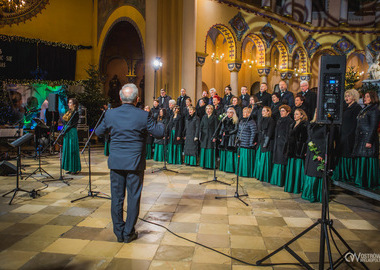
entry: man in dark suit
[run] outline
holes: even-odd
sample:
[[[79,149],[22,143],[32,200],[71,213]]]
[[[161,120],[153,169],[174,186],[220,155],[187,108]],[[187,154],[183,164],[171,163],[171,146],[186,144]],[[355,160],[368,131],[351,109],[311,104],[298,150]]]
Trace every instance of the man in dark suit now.
[[[241,88],[241,94],[240,98],[241,102],[241,107],[244,108],[249,106],[250,98],[250,97],[247,93],[247,88],[248,87],[244,86],[242,87]]]
[[[165,89],[161,89],[160,94],[159,98],[158,96],[159,106],[161,108],[165,108],[167,111],[169,108],[169,100],[171,100],[171,97],[167,95],[166,96],[166,91]]]
[[[314,116],[315,111],[317,102],[317,95],[316,93],[309,90],[309,85],[307,81],[302,81],[300,82],[301,92],[297,93],[297,95],[301,95],[305,97],[305,101],[304,104],[307,110],[306,112],[309,119],[312,120]]]
[[[95,131],[98,137],[109,133],[111,139],[108,166],[110,170],[111,188],[111,213],[114,232],[117,237],[118,242],[123,242],[128,243],[138,238],[135,228],[139,213],[141,193],[143,185],[144,172],[146,163],[145,158],[145,143],[148,132],[155,137],[164,137],[164,126],[160,123],[156,125],[149,113],[135,107],[137,100],[138,88],[133,84],[126,84],[120,91],[120,97],[122,104],[120,107],[107,111],[102,122]],[[123,219],[123,210],[126,188],[128,193],[127,202],[127,218],[125,223]]]
[[[258,92],[256,95],[257,99],[262,102],[261,105],[264,106],[271,106],[271,93],[270,95],[267,91],[267,87],[268,88],[266,83],[261,83],[260,88],[259,94]]]
[[[286,104],[292,108],[294,105],[294,97],[293,93],[288,91],[287,89],[287,85],[285,81],[280,81],[279,85],[281,97],[280,100],[282,104]]]
[[[182,88],[181,90],[181,94],[177,99],[177,101],[176,106],[177,104],[180,108],[181,114],[184,110],[185,107],[186,109],[186,99],[190,97],[186,95],[186,89]]]

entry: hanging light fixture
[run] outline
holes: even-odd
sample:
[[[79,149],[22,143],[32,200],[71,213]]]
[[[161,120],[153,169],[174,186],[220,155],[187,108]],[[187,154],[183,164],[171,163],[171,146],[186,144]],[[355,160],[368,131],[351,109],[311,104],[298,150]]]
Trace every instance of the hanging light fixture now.
[[[10,13],[16,12],[25,7],[26,3],[26,1],[24,0],[0,0],[0,7],[3,12]]]
[[[8,25],[17,24],[24,22],[38,15],[46,6],[49,2],[49,0],[0,0],[0,27],[4,25]]]
[[[224,53],[223,53],[220,55],[218,55],[218,45],[216,48],[216,53],[212,53],[211,57],[212,61],[216,63],[217,65],[224,57]]]

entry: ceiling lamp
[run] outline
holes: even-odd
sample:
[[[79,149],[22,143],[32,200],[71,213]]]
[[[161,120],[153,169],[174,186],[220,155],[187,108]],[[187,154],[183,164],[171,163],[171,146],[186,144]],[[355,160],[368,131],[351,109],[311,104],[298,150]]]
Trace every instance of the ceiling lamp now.
[[[25,22],[26,20],[30,19],[40,13],[45,7],[49,2],[49,0],[0,0],[0,25],[8,25],[17,24],[21,22]]]

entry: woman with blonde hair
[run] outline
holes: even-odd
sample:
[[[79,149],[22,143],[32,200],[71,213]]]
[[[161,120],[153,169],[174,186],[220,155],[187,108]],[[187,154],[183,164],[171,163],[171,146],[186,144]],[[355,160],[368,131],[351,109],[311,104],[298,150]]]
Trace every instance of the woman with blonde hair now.
[[[268,182],[270,181],[272,169],[272,155],[274,138],[275,126],[275,122],[271,116],[271,108],[265,105],[262,110],[262,117],[258,124],[258,144],[259,146],[257,150],[254,169],[253,176],[261,181]]]
[[[235,171],[235,160],[236,156],[235,149],[236,151],[235,144],[236,136],[238,131],[238,127],[239,121],[236,112],[232,107],[227,110],[227,115],[222,120],[221,128],[219,133],[220,141],[221,141],[219,146],[220,150],[220,163],[219,170],[234,173]]]
[[[180,112],[180,108],[177,104],[173,109],[173,114],[170,119],[169,123],[167,127],[167,132],[170,139],[169,138],[168,151],[168,163],[171,164],[182,164],[182,147],[183,139],[182,141],[183,133],[183,118]]]
[[[212,105],[206,105],[206,113],[201,120],[200,127],[199,137],[200,143],[200,167],[210,169],[214,169],[215,165],[215,157],[216,141],[213,137],[218,125],[217,116],[213,114],[214,108]]]
[[[198,117],[195,112],[195,108],[193,106],[189,106],[188,109],[189,114],[186,120],[185,119],[184,138],[184,162],[186,165],[195,166],[197,165],[198,148],[198,144],[199,128],[200,122]]]
[[[362,108],[357,102],[358,102],[360,96],[358,91],[354,89],[350,89],[345,92],[344,96],[346,104],[343,109],[342,124],[339,128],[339,135],[337,145],[337,152],[336,150],[337,161],[336,165],[332,179],[345,182],[353,182],[354,178],[354,159],[352,155],[355,138],[355,133],[357,122],[353,119],[356,119]]]
[[[292,193],[299,193],[302,191],[302,187],[304,180],[304,161],[307,148],[306,142],[308,137],[307,129],[308,121],[307,115],[305,111],[301,109],[296,109],[294,112],[294,123],[290,127],[287,146],[286,151],[286,155],[288,159],[286,168],[286,172],[284,186],[284,191]]]
[[[62,118],[63,122],[66,126],[64,132],[62,151],[62,168],[70,174],[78,174],[81,170],[81,166],[79,150],[79,142],[78,138],[77,127],[79,119],[79,115],[78,110],[79,104],[76,98],[70,98],[68,102],[68,110]]]

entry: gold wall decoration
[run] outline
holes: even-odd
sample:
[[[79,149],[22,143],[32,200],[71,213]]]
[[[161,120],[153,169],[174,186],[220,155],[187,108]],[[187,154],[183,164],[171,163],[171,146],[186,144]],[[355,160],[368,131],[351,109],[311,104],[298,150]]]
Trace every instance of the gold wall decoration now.
[[[34,17],[44,9],[49,2],[49,0],[0,0],[0,26],[8,25],[17,24],[24,22]]]

